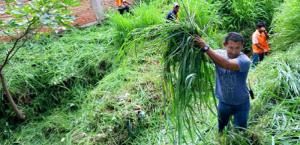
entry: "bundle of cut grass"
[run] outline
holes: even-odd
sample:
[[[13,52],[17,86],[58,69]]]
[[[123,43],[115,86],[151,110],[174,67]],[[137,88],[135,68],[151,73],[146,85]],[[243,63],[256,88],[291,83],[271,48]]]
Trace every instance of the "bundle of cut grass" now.
[[[171,32],[169,39],[169,45],[166,49],[163,57],[164,61],[164,94],[171,100],[170,113],[170,118],[172,125],[176,130],[173,137],[180,144],[182,138],[184,142],[194,141],[194,137],[196,134],[197,139],[201,139],[201,132],[197,126],[197,120],[203,107],[208,107],[210,110],[213,106],[210,104],[211,96],[213,96],[213,71],[206,56],[194,45],[193,36],[195,34],[200,34],[197,31],[196,23],[181,23],[179,27]]]

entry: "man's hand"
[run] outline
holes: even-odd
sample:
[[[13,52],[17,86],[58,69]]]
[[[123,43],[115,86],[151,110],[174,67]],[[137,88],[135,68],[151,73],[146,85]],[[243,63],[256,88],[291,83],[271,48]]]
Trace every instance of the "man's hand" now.
[[[196,35],[196,38],[195,36],[194,40],[197,46],[201,48],[202,49],[206,48],[204,47],[207,46],[205,42],[200,36]]]
[[[264,33],[267,38],[268,40],[269,38],[269,36],[267,31],[265,29]]]

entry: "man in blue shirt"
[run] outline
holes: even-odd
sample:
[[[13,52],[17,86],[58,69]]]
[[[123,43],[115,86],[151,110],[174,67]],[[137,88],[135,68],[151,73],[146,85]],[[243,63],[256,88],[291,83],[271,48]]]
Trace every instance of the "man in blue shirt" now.
[[[200,47],[202,51],[206,53],[213,61],[215,63],[216,77],[216,84],[215,93],[219,101],[217,111],[218,109],[218,122],[219,132],[222,132],[225,127],[229,122],[230,116],[234,115],[234,126],[239,129],[243,128],[247,128],[247,122],[250,108],[249,93],[246,82],[251,62],[249,58],[243,53],[241,52],[242,48],[243,50],[244,40],[243,36],[235,32],[230,32],[226,37],[224,42],[225,50],[217,50],[215,51],[208,46],[203,39],[198,36],[195,39],[196,44]]]
[[[178,20],[178,16],[179,8],[180,8],[178,3],[174,3],[174,5],[173,10],[172,10],[167,14],[166,19],[172,21]]]

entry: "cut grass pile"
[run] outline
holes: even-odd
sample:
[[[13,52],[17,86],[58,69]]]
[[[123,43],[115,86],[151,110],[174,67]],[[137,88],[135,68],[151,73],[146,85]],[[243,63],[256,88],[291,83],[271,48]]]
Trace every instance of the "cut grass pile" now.
[[[300,60],[297,54],[300,54],[300,45],[295,45],[291,50],[283,53],[274,54],[271,58],[269,58],[258,66],[251,74],[251,78],[252,82],[255,87],[255,92],[257,95],[257,99],[254,103],[251,120],[253,124],[252,128],[261,132],[260,134],[264,144],[266,143],[287,144],[300,144],[300,136],[299,124],[300,120],[299,116],[300,112],[300,109],[298,104],[300,99],[300,72],[300,66],[299,64]]]
[[[272,41],[272,46],[274,46],[274,49],[279,50],[287,50],[291,48],[293,48],[293,44],[296,44],[300,39],[300,1],[298,0],[291,0],[283,3],[280,7],[278,12],[276,13],[272,23],[274,30],[273,30],[275,34],[274,35]]]
[[[57,36],[52,36],[43,38],[40,41],[27,43],[10,63],[10,67],[3,73],[7,76],[8,85],[12,94],[25,111],[28,112],[28,116],[36,115],[40,112],[45,111],[64,100],[71,99],[77,95],[70,91],[74,87],[90,86],[92,84],[96,84],[98,80],[102,78],[111,65],[110,57],[113,52],[107,49],[105,45],[100,45],[107,39],[102,39],[102,34],[93,31],[100,30],[95,28],[89,28],[86,32],[90,33],[88,38],[82,38],[82,31],[78,30],[70,30],[73,31],[58,39]],[[10,117],[12,112],[8,112],[5,116]],[[2,113],[4,113],[9,109],[2,109]]]

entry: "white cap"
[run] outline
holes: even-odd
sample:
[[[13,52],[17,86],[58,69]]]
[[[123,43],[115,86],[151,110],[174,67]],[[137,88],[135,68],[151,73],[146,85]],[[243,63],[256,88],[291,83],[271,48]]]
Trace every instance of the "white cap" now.
[[[174,7],[178,6],[180,5],[176,2],[174,2]]]

